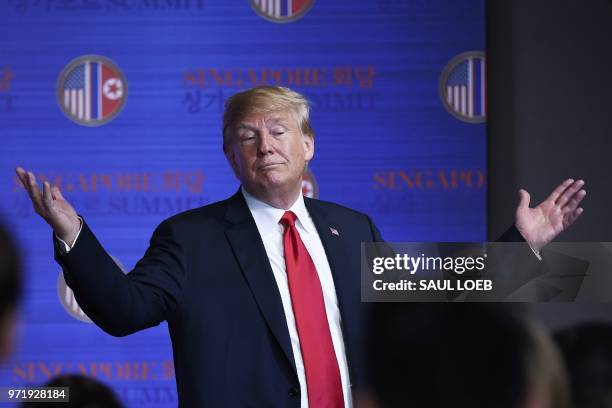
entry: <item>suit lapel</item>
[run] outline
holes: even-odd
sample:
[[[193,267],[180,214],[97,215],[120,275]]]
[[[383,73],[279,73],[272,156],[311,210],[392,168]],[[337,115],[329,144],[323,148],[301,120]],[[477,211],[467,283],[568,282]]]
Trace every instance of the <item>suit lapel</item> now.
[[[360,275],[354,275],[349,263],[349,258],[346,244],[343,239],[343,229],[328,217],[328,211],[321,206],[321,202],[304,197],[306,207],[315,225],[325,250],[332,274],[341,318],[341,327],[346,350],[346,356],[348,364],[350,378],[354,381],[357,379],[352,357],[354,355],[353,351],[355,346],[352,342],[352,337],[347,329],[353,320],[350,316],[360,312],[347,304],[351,298],[355,296],[351,291],[351,279],[360,279]]]
[[[285,315],[278,287],[273,275],[269,260],[255,222],[241,193],[239,192],[229,199],[227,212],[224,218],[232,224],[226,229],[225,233],[241,268],[248,285],[251,290],[262,315],[287,358],[296,377],[297,373]]]
[[[349,293],[347,293],[349,288],[350,271],[349,260],[342,236],[342,229],[331,220],[330,221],[324,210],[320,206],[318,201],[304,197],[306,207],[315,225],[320,238],[322,242],[333,277],[340,311],[343,316],[343,300],[348,299]],[[358,279],[360,276],[352,277]]]

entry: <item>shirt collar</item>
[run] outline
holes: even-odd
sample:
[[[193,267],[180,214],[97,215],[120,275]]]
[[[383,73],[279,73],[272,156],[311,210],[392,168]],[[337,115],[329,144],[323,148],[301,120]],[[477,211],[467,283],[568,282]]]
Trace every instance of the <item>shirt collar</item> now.
[[[242,186],[241,191],[244,197],[248,207],[256,222],[261,232],[266,232],[273,231],[278,228],[279,222],[285,211],[291,211],[297,215],[297,223],[307,232],[312,232],[311,225],[308,221],[310,217],[305,206],[303,195],[301,193],[297,199],[288,210],[280,209],[272,206],[256,198],[252,195]]]

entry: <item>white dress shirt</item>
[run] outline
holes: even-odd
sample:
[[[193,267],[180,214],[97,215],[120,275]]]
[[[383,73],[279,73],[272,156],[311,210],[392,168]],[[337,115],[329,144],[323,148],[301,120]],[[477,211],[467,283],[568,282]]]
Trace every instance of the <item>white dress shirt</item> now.
[[[241,190],[250,211],[254,219],[265,248],[279,290],[286,319],[300,387],[301,403],[302,408],[308,408],[308,401],[306,381],[304,366],[296,324],[292,306],[284,257],[283,237],[284,227],[279,222],[286,210],[276,208],[256,199],[243,188]],[[352,399],[349,374],[341,325],[341,318],[338,306],[335,287],[331,271],[324,248],[313,221],[305,206],[303,196],[300,194],[296,202],[288,209],[297,215],[295,226],[315,265],[322,288],[327,318],[336,357],[339,367],[344,398],[345,408],[352,408]]]

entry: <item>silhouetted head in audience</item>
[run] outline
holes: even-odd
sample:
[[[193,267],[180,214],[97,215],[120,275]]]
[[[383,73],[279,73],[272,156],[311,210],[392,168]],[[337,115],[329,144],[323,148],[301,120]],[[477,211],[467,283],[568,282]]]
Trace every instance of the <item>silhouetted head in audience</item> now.
[[[44,385],[47,387],[69,387],[69,402],[42,403],[38,402],[22,403],[21,408],[118,408],[122,408],[123,406],[113,391],[113,390],[101,382],[86,376],[75,374],[64,375],[53,378]]]
[[[555,337],[566,362],[572,393],[572,399],[576,408],[612,408],[612,325],[601,323],[590,323],[556,332]]]
[[[7,229],[0,222],[0,361],[7,357],[12,348],[12,333],[16,316],[17,306],[21,291],[21,268],[20,261],[16,246]]]
[[[568,408],[570,402],[564,368],[553,342],[544,331],[526,322],[516,309],[494,304],[424,304],[386,303],[376,305],[374,309],[369,355],[371,379],[369,406],[389,408],[399,407],[500,408]]]

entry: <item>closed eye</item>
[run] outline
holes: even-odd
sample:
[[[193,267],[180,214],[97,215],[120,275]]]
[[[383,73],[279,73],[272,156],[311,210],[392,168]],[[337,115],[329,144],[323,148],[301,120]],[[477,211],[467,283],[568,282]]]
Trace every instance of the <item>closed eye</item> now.
[[[246,131],[248,132],[243,132],[239,134],[239,140],[241,144],[248,143],[253,141],[257,138],[256,137],[255,133],[251,131]]]
[[[286,129],[282,128],[275,128],[271,129],[271,134],[274,136],[279,136],[284,134],[285,132],[286,134]]]

